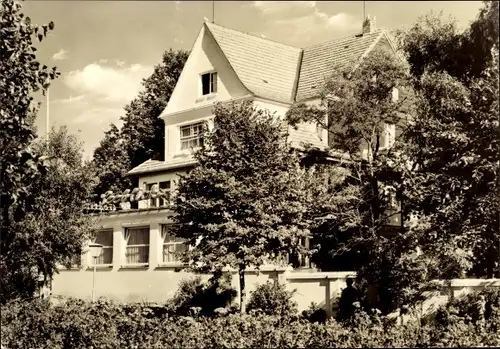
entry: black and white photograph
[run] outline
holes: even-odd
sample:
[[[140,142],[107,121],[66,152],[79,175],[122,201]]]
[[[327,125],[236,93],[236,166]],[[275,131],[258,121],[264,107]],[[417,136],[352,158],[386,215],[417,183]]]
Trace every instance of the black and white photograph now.
[[[500,204],[499,1],[142,1],[0,0],[0,349],[251,348],[345,348],[500,347]]]

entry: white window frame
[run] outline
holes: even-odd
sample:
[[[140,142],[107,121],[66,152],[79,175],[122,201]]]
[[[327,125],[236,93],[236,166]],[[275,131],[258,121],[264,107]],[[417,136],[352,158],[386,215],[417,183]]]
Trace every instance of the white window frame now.
[[[180,151],[182,152],[201,147],[203,141],[204,133],[204,122],[198,122],[179,126],[179,131]],[[188,128],[190,129],[190,135],[188,136],[183,136],[183,130]],[[196,140],[197,145],[189,147],[189,142],[193,141]],[[198,132],[198,133],[194,135],[191,134],[191,131],[195,129],[196,127]],[[186,141],[188,146],[184,148],[183,145]],[[197,128],[200,127],[201,130]]]
[[[218,75],[216,71],[210,71],[200,74],[200,96],[205,97],[205,96],[209,96],[217,93],[218,89]],[[203,76],[206,76],[204,75],[209,75],[209,80],[208,93],[204,93],[203,88]]]
[[[95,263],[97,266],[104,265],[112,265],[113,263],[113,250],[114,236],[113,229],[103,229],[98,231],[98,233],[104,232],[109,233],[111,233],[111,245],[104,245],[103,244],[101,253],[99,257],[97,257],[97,263]],[[105,250],[111,250],[111,261],[108,263],[103,263],[104,256]],[[91,255],[91,258],[90,265],[94,265],[94,259]],[[97,241],[97,236],[96,236],[92,239],[95,244]]]
[[[150,260],[149,247],[151,243],[150,238],[150,227],[148,226],[141,226],[137,227],[129,227],[125,228],[124,234],[125,242],[125,261],[126,265],[148,265]],[[129,245],[128,243],[130,236],[130,231],[132,230],[147,230],[147,237],[148,243],[146,244],[139,244]],[[134,248],[144,248],[147,252],[147,261],[145,262],[130,262],[128,259],[128,250]],[[139,255],[140,257],[140,252]]]
[[[186,250],[189,250],[189,246],[184,239],[175,238],[172,240],[165,242],[166,236],[168,233],[168,229],[176,225],[172,223],[166,224],[160,224],[161,238],[162,243],[161,248],[162,264],[173,264],[178,265],[183,263],[175,254],[169,254],[174,256],[174,260],[166,260],[165,247],[171,246],[175,246],[184,245]]]

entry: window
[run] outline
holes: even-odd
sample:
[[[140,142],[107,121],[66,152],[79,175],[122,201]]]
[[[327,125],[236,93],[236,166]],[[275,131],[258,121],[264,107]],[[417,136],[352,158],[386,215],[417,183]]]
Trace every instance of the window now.
[[[384,129],[380,138],[380,143],[381,147],[388,148],[389,148],[393,146],[395,142],[396,128],[394,124],[384,124]]]
[[[198,123],[196,124],[188,125],[180,127],[180,132],[181,150],[189,149],[203,146],[203,141],[204,123]]]
[[[166,224],[161,226],[161,233],[163,244],[162,254],[164,263],[169,263],[180,262],[180,254],[188,250],[188,246],[183,239],[176,237],[173,232],[174,225],[170,224]]]
[[[103,245],[102,251],[100,256],[96,259],[96,265],[112,264],[113,250],[113,230],[111,229],[104,230],[98,231],[96,237],[94,238],[94,242]],[[92,259],[91,264],[95,263]]]
[[[125,232],[126,248],[126,260],[127,264],[140,264],[149,262],[149,227],[142,227],[140,228],[127,228]]]
[[[166,198],[162,197],[151,198],[149,199],[149,203],[150,207],[163,207],[169,205],[171,201],[171,182],[169,181],[162,181],[164,182],[154,183],[146,183],[146,191],[152,191],[155,185],[162,191],[166,193]]]
[[[217,92],[217,73],[215,72],[211,72],[213,73],[208,73],[201,75],[202,87],[202,95],[206,95]]]

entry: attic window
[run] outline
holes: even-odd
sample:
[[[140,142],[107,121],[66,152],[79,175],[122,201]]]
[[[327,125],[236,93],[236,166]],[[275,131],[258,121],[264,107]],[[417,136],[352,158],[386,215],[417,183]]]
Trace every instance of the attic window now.
[[[206,73],[201,75],[202,89],[202,95],[206,95],[217,92],[217,74],[216,72],[212,72],[210,73]]]

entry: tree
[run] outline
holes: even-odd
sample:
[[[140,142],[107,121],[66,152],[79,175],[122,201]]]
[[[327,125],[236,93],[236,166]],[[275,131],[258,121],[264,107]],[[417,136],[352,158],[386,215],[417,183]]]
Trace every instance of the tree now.
[[[419,18],[415,24],[406,32],[399,32],[399,45],[404,52],[411,67],[411,74],[418,79],[426,72],[446,72],[464,82],[481,76],[483,71],[491,64],[491,51],[494,47],[498,47],[499,33],[498,25],[499,19],[499,5],[497,1],[483,1],[484,5],[475,21],[463,32],[459,32],[456,21],[450,18],[444,19],[442,14],[431,13]]]
[[[170,49],[163,54],[162,62],[155,67],[152,75],[142,81],[143,89],[135,99],[125,106],[125,116],[121,118],[124,123],[120,131],[113,123],[104,138],[94,152],[94,163],[100,181],[96,188],[97,197],[109,190],[123,191],[130,185],[137,185],[132,178],[126,178],[126,173],[150,158],[161,159],[164,155],[165,128],[163,120],[159,116],[166,106],[181,73],[189,53],[183,50],[175,51]]]
[[[330,153],[347,159],[345,167],[351,171],[343,185],[356,187],[359,194],[357,211],[351,211],[349,229],[337,229],[338,225],[344,223],[346,216],[327,214],[323,224],[314,231],[315,242],[321,246],[314,256],[318,265],[325,269],[344,267],[357,271],[358,283],[364,291],[375,287],[379,300],[367,305],[371,308],[379,308],[385,314],[404,304],[411,304],[421,296],[421,292],[409,292],[417,290],[424,292],[429,287],[423,283],[428,280],[429,270],[433,265],[427,257],[418,253],[411,235],[407,231],[407,227],[388,227],[389,220],[395,216],[403,217],[404,202],[399,204],[402,191],[401,172],[409,170],[409,158],[405,151],[404,135],[414,112],[413,102],[414,98],[408,67],[397,55],[382,49],[376,49],[355,68],[337,71],[327,80],[321,97],[322,103],[320,107],[298,104],[289,111],[287,118],[293,124],[304,121],[316,123],[328,130],[329,136]],[[317,205],[322,205],[321,199]],[[353,215],[358,214],[357,220]]]
[[[5,0],[0,3],[0,150],[0,198],[1,218],[0,231],[2,256],[0,260],[0,269],[2,273],[2,284],[8,280],[15,282],[18,286],[24,283],[28,285],[32,280],[27,266],[19,265],[13,268],[10,260],[5,257],[8,253],[14,253],[12,243],[15,239],[15,232],[13,226],[24,219],[29,213],[36,209],[34,197],[31,192],[33,185],[44,173],[44,163],[29,147],[35,136],[34,120],[39,106],[33,103],[33,93],[46,90],[51,80],[59,76],[55,68],[50,69],[36,60],[36,48],[33,42],[34,36],[41,42],[50,30],[54,30],[54,22],[38,27],[32,24],[29,17],[25,17],[21,10],[21,5],[13,0]],[[2,302],[7,295],[6,291],[2,286]]]
[[[131,185],[131,181],[127,174],[130,169],[130,163],[123,139],[121,137],[120,130],[112,123],[109,130],[105,132],[104,139],[100,141],[100,145],[95,149],[93,157],[92,164],[97,173],[97,179],[96,186],[93,188],[94,198],[97,202],[101,201],[100,197],[108,191],[118,192]]]
[[[415,237],[426,254],[435,255],[438,262],[437,277],[459,277],[467,273],[477,276],[500,277],[500,244],[499,223],[500,203],[498,189],[499,132],[498,115],[498,2],[485,2],[485,6],[472,26],[463,33],[458,33],[451,23],[443,23],[437,18],[430,16],[420,20],[402,38],[403,48],[415,74],[416,110],[414,121],[406,134],[407,151],[415,165],[414,170],[405,174],[405,191],[408,207],[422,223],[414,228]],[[440,47],[439,55],[432,48],[445,37],[455,37],[459,44]],[[448,60],[451,56],[460,59],[458,66],[449,66]]]
[[[406,67],[395,55],[384,50],[376,50],[363,60],[356,70],[349,69],[337,71],[328,80],[324,87],[321,98],[322,102],[320,107],[297,104],[287,114],[288,121],[294,126],[299,122],[310,122],[318,124],[329,132],[329,145],[334,153],[346,155],[349,163],[344,166],[351,169],[350,183],[358,186],[363,193],[362,224],[357,230],[363,241],[369,236],[378,237],[389,217],[386,212],[396,188],[381,181],[387,171],[387,160],[398,156],[398,138],[394,139],[394,144],[389,144],[388,125],[397,125],[398,129],[404,127],[405,121],[402,117],[402,112],[407,111],[408,103],[405,98],[396,101],[392,98],[394,89],[404,90],[408,77]],[[400,212],[390,212],[395,215]]]
[[[121,119],[125,122],[122,128],[122,134],[126,144],[132,168],[151,158],[156,157],[163,158],[164,154],[164,135],[165,128],[163,120],[159,117],[165,108],[169,100],[188,57],[189,53],[183,50],[175,51],[171,49],[163,53],[162,62],[156,66],[152,75],[143,81],[144,90],[140,92],[138,97],[125,107],[126,115]]]
[[[45,284],[50,280],[60,264],[68,264],[71,258],[81,253],[83,244],[91,235],[94,227],[92,219],[83,212],[84,205],[90,198],[93,176],[91,169],[82,162],[83,150],[76,137],[69,134],[65,126],[58,130],[52,129],[48,143],[44,140],[39,140],[33,144],[34,153],[50,158],[45,175],[39,176],[29,187],[33,202],[33,209],[21,219],[11,224],[9,238],[2,241],[2,267],[6,268],[2,281],[2,301],[19,296],[28,297],[38,290],[38,275],[43,275]]]
[[[285,253],[297,251],[304,252],[300,245],[300,239],[308,236],[307,201],[313,199],[307,196],[307,171],[300,168],[298,156],[289,150],[279,121],[267,111],[258,109],[249,102],[225,106],[218,103],[214,109],[214,129],[205,134],[203,147],[193,154],[199,165],[180,179],[176,209],[176,221],[181,223],[176,234],[195,247],[182,257],[195,271],[202,272],[219,271],[226,267],[238,269],[240,285],[240,310],[245,312],[245,270],[250,266],[258,267],[267,262],[275,260]]]

